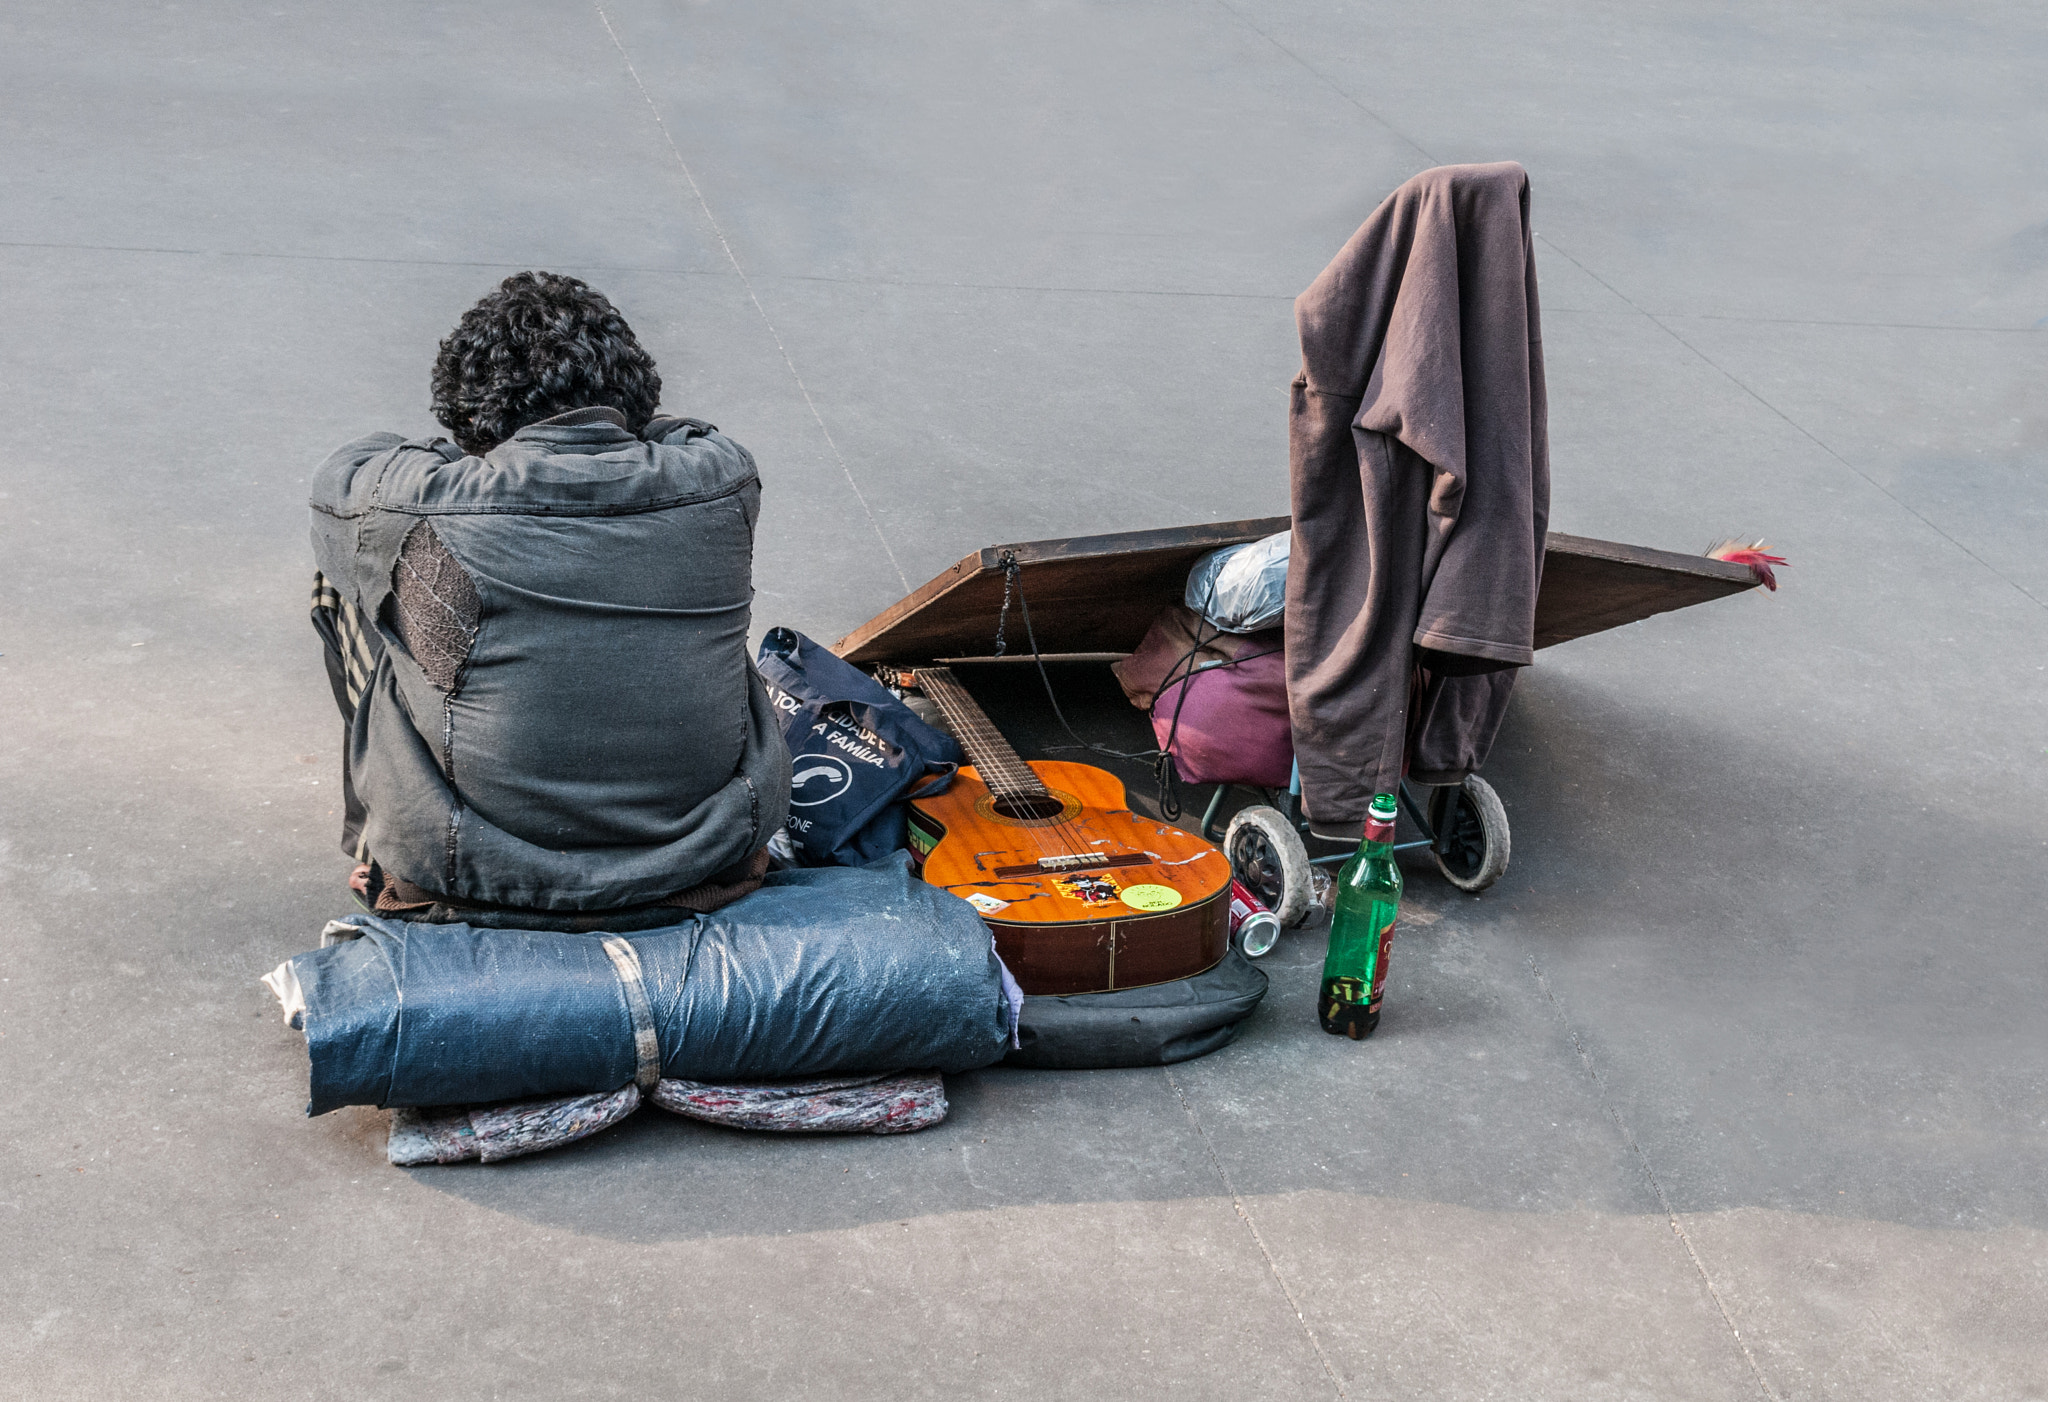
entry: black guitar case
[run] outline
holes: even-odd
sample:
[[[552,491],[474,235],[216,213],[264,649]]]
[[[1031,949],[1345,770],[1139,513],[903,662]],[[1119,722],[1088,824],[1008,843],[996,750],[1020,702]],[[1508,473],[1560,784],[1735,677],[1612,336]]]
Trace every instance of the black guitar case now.
[[[1268,976],[1233,946],[1222,961],[1203,973],[1184,979],[1130,989],[1064,996],[1026,995],[1018,1028],[1019,1046],[1004,1057],[1004,1065],[1042,1069],[1093,1069],[1166,1065],[1203,1056],[1230,1043],[1267,992]]]

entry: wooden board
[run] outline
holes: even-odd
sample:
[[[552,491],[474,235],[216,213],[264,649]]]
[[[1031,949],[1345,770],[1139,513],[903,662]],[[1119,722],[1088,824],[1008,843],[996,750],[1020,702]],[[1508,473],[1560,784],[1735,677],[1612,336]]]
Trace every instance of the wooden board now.
[[[833,651],[852,662],[912,662],[993,656],[1005,585],[1004,558],[1014,556],[1039,650],[1044,654],[1125,653],[1135,649],[1160,608],[1181,598],[1188,571],[1200,556],[1215,548],[1257,540],[1289,527],[1285,516],[986,547],[969,555],[834,644]],[[1540,648],[1752,588],[1756,582],[1748,567],[1698,556],[1552,533],[1547,538],[1544,576],[1536,610],[1536,645]],[[1013,603],[1005,629],[1008,655],[1029,655],[1022,609]]]
[[[1004,590],[1003,555],[1013,553],[1020,566],[1019,581],[1029,600],[1033,630],[1041,653],[1129,652],[1135,648],[1161,607],[1180,598],[1189,569],[1200,556],[1219,547],[1257,540],[1289,527],[1289,517],[1281,517],[986,547],[966,557],[835,644],[832,651],[850,661],[912,663],[946,657],[991,657]],[[1013,605],[1006,627],[1007,652],[1028,655],[1030,648],[1020,610]]]
[[[1535,646],[1539,649],[1756,587],[1757,581],[1749,566],[1698,556],[1554,533],[1547,536],[1544,572],[1535,618]]]

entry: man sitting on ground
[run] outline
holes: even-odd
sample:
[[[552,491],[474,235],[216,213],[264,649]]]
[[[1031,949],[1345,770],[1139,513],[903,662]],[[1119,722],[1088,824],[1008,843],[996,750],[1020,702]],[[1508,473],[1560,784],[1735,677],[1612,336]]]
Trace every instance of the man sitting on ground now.
[[[374,910],[403,918],[521,928],[648,929],[724,903],[758,887],[767,865],[765,842],[783,825],[790,793],[790,758],[748,653],[753,535],[761,490],[751,454],[705,422],[656,414],[661,383],[653,362],[609,300],[573,277],[521,272],[476,304],[442,344],[433,374],[433,410],[455,441],[374,434],[339,449],[316,473],[311,503],[316,570],[312,612],[346,730],[344,848],[360,862],[352,883]]]

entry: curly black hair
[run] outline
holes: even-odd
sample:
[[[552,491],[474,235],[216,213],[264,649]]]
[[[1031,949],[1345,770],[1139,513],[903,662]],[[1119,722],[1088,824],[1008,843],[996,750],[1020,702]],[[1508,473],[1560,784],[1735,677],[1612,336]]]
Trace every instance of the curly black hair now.
[[[661,382],[654,363],[610,300],[577,278],[543,272],[522,272],[512,276],[463,315],[453,332],[441,344],[432,377],[433,412],[465,452],[481,455],[532,423],[576,409],[603,405],[619,410],[635,434],[651,419],[659,403]]]

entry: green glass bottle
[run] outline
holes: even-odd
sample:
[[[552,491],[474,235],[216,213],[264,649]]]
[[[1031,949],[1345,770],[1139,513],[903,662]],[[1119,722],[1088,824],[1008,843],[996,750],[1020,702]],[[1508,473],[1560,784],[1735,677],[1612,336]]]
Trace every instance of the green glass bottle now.
[[[1398,808],[1393,794],[1380,794],[1371,801],[1360,847],[1343,867],[1336,881],[1335,901],[1318,1016],[1324,1031],[1360,1040],[1372,1034],[1378,1023],[1394,927],[1404,883],[1392,851]]]

